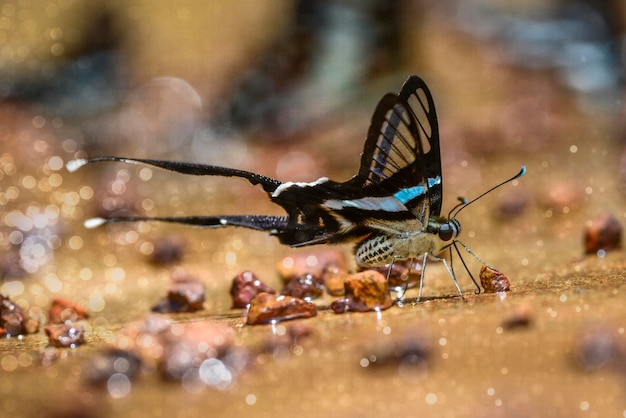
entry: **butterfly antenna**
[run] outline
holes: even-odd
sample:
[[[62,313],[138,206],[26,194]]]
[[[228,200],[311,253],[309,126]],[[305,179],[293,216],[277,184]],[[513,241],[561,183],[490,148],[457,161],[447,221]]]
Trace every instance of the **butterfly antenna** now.
[[[520,170],[517,174],[510,178],[494,186],[481,194],[470,201],[468,201],[464,198],[458,198],[461,202],[454,207],[449,214],[448,219],[451,219],[455,217],[465,208],[476,201],[498,188],[526,174],[526,166],[522,165]]]

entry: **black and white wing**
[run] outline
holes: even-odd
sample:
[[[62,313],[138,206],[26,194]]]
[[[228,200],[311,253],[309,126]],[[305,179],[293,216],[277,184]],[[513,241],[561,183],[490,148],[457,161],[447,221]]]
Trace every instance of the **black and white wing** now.
[[[425,207],[430,215],[438,216],[441,210],[442,198],[442,177],[438,125],[434,103],[431,94],[423,80],[416,76],[411,76],[404,84],[399,95],[387,94],[379,103],[373,116],[362,156],[359,177],[364,187],[372,189],[382,188],[418,217],[423,217]]]

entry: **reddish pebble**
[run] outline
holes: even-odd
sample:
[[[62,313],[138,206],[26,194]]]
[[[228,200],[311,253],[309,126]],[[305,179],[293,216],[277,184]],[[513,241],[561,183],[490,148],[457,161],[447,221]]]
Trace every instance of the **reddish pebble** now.
[[[585,243],[585,254],[597,254],[601,251],[609,251],[621,248],[622,225],[612,214],[606,213],[597,218],[586,230],[584,239]]]
[[[162,313],[177,313],[184,312],[191,313],[203,309],[203,304],[205,300],[205,292],[204,285],[194,278],[186,276],[181,278],[175,279],[175,282],[168,291],[168,296],[162,300],[152,308],[152,311]]]
[[[322,274],[322,278],[324,286],[329,294],[333,296],[340,296],[344,295],[345,291],[344,286],[345,278],[349,275],[346,269],[333,265],[327,265]]]
[[[393,305],[389,287],[385,277],[377,271],[373,270],[369,270],[358,273],[348,276],[345,281],[345,298],[337,300],[331,304],[331,309],[337,313],[342,313],[348,310],[361,312],[387,309]]]
[[[320,297],[323,292],[323,283],[322,279],[317,279],[311,274],[305,274],[304,276],[292,278],[281,291],[281,294],[307,300],[311,300]]]
[[[233,300],[233,308],[246,308],[254,298],[257,295],[262,292],[274,294],[275,292],[273,289],[263,282],[251,271],[243,271],[233,278],[233,279],[230,291],[231,296]]]
[[[505,292],[510,290],[510,283],[508,278],[504,274],[499,271],[485,265],[482,265],[480,272],[480,280],[484,290],[486,293]]]
[[[54,298],[51,303],[48,313],[48,322],[52,324],[60,324],[68,322],[74,322],[78,320],[87,319],[88,315],[86,308],[78,304],[63,298]]]
[[[78,323],[69,324],[65,324],[45,327],[45,331],[51,344],[56,347],[63,348],[74,348],[85,343],[84,336],[84,327]]]
[[[297,298],[283,295],[277,296],[267,293],[259,293],[252,301],[248,309],[247,324],[251,325],[264,324],[302,318],[309,318],[317,315],[316,307],[313,303]]]

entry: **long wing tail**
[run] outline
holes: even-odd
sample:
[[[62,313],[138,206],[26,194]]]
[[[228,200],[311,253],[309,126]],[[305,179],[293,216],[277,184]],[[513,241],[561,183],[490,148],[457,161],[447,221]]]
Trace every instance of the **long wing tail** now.
[[[102,225],[110,223],[152,221],[166,222],[191,225],[201,227],[216,228],[232,226],[245,228],[268,232],[274,235],[283,231],[287,226],[287,216],[245,215],[229,215],[227,216],[198,216],[176,217],[152,217],[134,216],[122,217],[100,218],[92,218],[85,221],[85,227],[90,228],[95,228]]]
[[[224,167],[184,162],[178,162],[152,159],[130,158],[109,156],[89,159],[79,159],[66,162],[66,167],[68,171],[73,172],[88,164],[107,161],[112,161],[136,164],[143,164],[152,166],[169,171],[190,175],[201,176],[214,176],[235,177],[244,178],[254,185],[260,184],[265,192],[270,193],[274,192],[282,182],[256,173]]]

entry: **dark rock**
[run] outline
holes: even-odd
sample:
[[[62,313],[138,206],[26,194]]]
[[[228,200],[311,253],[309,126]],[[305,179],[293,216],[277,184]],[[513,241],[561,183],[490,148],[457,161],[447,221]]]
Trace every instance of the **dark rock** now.
[[[317,311],[314,304],[298,298],[283,295],[277,296],[267,293],[259,293],[252,301],[248,309],[247,324],[252,325],[269,323],[301,318],[309,318],[317,315]]]
[[[597,218],[586,230],[584,239],[585,243],[585,254],[596,254],[600,251],[609,251],[621,248],[622,225],[612,214],[606,213]]]
[[[485,265],[482,265],[480,272],[480,280],[484,290],[486,293],[505,292],[510,290],[510,283],[508,278],[504,274],[499,271]]]
[[[274,294],[276,293],[273,289],[263,282],[251,271],[243,271],[233,278],[233,279],[230,291],[233,301],[233,308],[246,308],[254,298],[257,295],[262,292]]]

